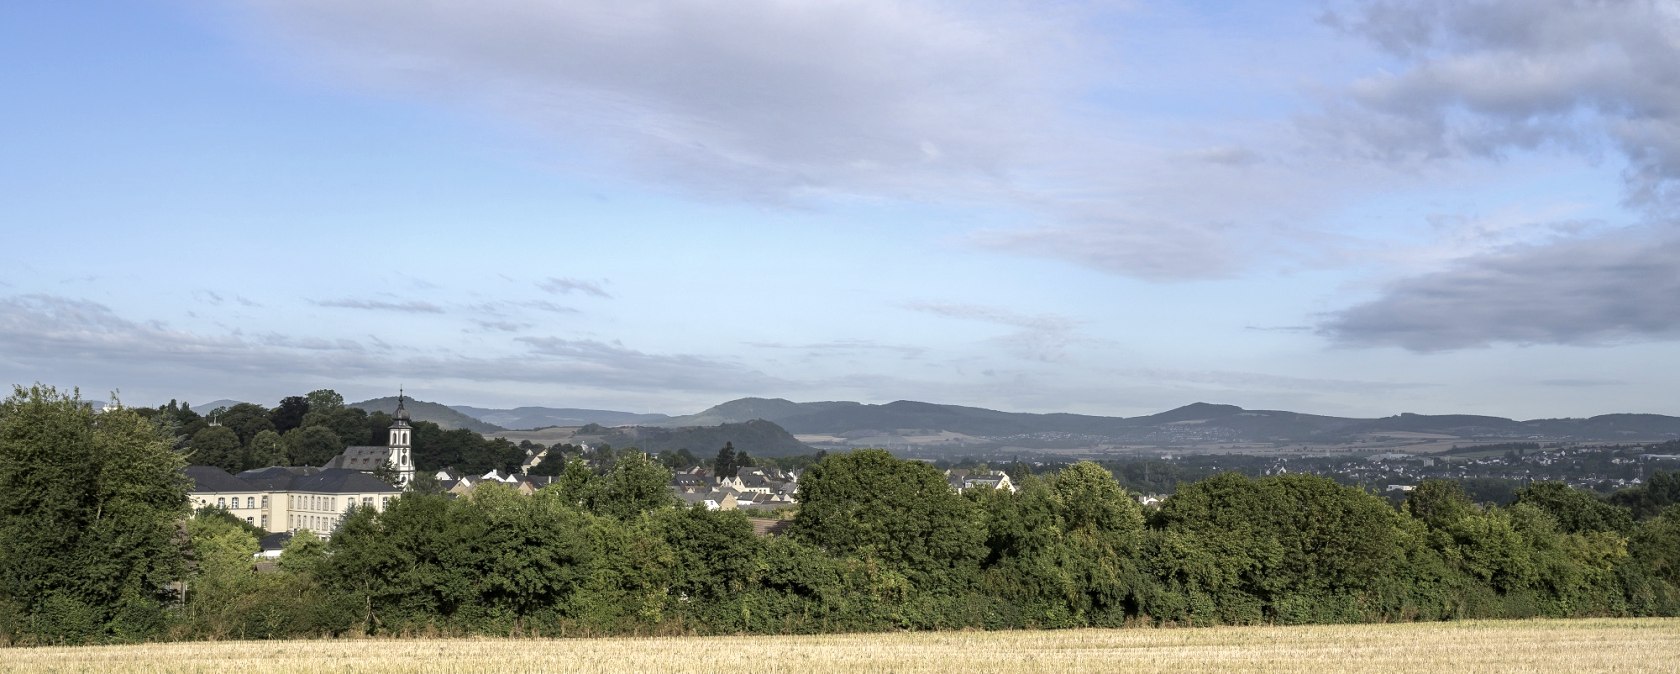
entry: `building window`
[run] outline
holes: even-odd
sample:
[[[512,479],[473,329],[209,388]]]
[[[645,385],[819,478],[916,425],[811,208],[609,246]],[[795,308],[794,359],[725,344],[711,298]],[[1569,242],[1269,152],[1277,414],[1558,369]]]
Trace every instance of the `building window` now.
[[[260,525],[263,529],[267,530],[269,523],[269,518],[267,514],[260,516]]]
[[[222,508],[226,508],[225,497],[217,497],[217,507]]]
[[[371,507],[372,505],[372,497],[362,497],[362,503],[364,506]]]
[[[247,524],[253,524],[253,518],[248,516],[244,518]]]
[[[246,508],[256,508],[255,497],[246,497]]]
[[[382,509],[388,506],[389,501],[389,497],[381,497],[380,505]]]
[[[261,507],[266,508],[269,506],[269,495],[265,495],[261,497]]]

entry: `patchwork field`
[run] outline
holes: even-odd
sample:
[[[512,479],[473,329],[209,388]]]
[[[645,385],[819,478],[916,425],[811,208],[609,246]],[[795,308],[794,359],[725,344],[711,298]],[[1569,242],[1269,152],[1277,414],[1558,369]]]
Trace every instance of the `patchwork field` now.
[[[643,638],[544,640],[468,639],[177,643],[124,646],[0,650],[0,672],[201,672],[219,674],[301,672],[486,672],[519,671],[621,672],[1030,672],[1063,674],[1081,672],[1483,672],[1680,672],[1680,618],[1558,621],[1485,621],[1388,625],[1230,628],[911,633],[785,637]]]

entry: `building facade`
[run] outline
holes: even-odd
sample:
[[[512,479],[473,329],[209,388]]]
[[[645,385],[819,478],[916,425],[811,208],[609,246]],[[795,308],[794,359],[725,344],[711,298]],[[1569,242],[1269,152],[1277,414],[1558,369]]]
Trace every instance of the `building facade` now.
[[[356,470],[277,467],[246,471],[234,476],[213,466],[190,466],[184,471],[193,484],[188,496],[195,508],[214,506],[225,509],[236,517],[269,532],[293,532],[306,529],[328,538],[352,508],[371,508],[380,511],[403,492],[368,473]]]

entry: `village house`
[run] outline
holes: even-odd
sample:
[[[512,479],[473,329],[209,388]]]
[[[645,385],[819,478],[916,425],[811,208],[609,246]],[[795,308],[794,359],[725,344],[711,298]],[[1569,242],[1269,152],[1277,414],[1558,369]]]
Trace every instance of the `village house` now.
[[[974,488],[1005,489],[1013,493],[1017,490],[1007,473],[995,470],[979,471],[974,471],[963,469],[950,469],[945,472],[948,483],[954,490],[960,493],[967,489]]]

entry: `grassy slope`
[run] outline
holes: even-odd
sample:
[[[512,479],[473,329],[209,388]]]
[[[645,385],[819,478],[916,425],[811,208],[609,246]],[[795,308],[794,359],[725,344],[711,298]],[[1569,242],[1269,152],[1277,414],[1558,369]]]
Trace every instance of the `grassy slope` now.
[[[0,653],[8,672],[90,671],[199,672],[219,674],[342,671],[373,672],[446,671],[461,672],[538,671],[607,672],[1015,672],[1067,674],[1078,672],[1353,672],[1379,674],[1402,672],[1672,672],[1680,660],[1680,619],[1598,619],[1566,621],[1476,621],[1387,625],[864,634],[814,636],[537,640],[471,639],[179,643],[104,647],[12,649]]]

